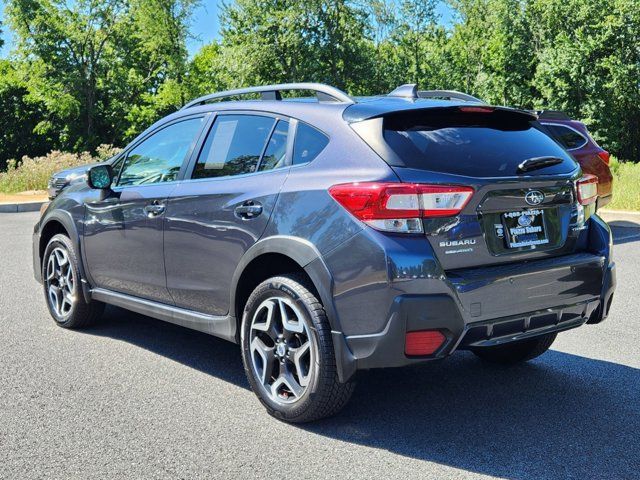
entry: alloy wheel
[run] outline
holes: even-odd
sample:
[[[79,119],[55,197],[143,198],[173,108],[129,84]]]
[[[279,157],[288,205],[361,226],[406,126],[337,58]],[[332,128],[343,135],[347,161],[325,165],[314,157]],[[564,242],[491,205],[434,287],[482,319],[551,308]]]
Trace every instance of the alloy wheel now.
[[[256,310],[251,323],[249,346],[252,367],[257,381],[271,400],[281,404],[295,403],[303,396],[309,384],[311,375],[311,367],[315,361],[315,353],[309,326],[305,316],[292,301],[281,297],[272,297],[262,302]]]
[[[75,282],[74,273],[68,253],[63,247],[56,247],[49,255],[45,274],[48,300],[51,307],[57,317],[62,319],[69,315],[72,309],[76,299],[74,293]]]

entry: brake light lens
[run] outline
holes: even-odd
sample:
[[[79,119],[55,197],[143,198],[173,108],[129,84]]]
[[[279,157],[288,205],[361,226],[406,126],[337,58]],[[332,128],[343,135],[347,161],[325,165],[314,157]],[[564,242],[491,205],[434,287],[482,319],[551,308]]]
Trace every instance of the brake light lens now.
[[[597,190],[598,182],[598,177],[590,174],[585,174],[581,179],[576,182],[576,189],[577,193],[578,201],[581,205],[588,205],[596,201],[598,194]]]
[[[329,192],[333,198],[358,219],[379,230],[401,233],[422,233],[422,225],[421,218],[456,216],[466,205],[473,194],[473,189],[465,186],[453,186],[395,183],[365,182],[336,185],[330,188]]]
[[[426,330],[424,331],[416,331],[406,333],[405,342],[405,354],[408,356],[420,356],[431,355],[439,349],[447,339],[440,331],[434,330]]]
[[[598,153],[598,156],[602,159],[605,164],[609,165],[610,161],[610,153],[607,151],[602,151]]]
[[[459,107],[460,112],[473,113],[492,113],[495,109],[491,107],[479,106],[462,106],[464,107]]]

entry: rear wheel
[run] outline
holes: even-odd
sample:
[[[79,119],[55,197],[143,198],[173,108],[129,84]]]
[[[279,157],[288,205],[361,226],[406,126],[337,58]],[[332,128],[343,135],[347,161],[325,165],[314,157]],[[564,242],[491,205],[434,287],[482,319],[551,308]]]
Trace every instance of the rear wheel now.
[[[244,311],[241,334],[242,353],[245,371],[252,389],[271,415],[286,421],[299,423],[312,421],[335,414],[346,405],[353,391],[353,383],[341,384],[338,380],[330,328],[323,307],[307,285],[303,277],[291,274],[272,278],[260,284],[249,297]]]
[[[51,316],[59,326],[67,328],[80,328],[92,324],[101,317],[105,304],[95,301],[86,302],[81,290],[78,258],[71,240],[66,235],[58,234],[51,239],[46,248],[43,259],[42,272],[44,291]]]
[[[482,359],[493,363],[508,364],[513,364],[530,360],[535,358],[541,355],[547,351],[555,340],[557,333],[552,333],[533,338],[497,346],[487,347],[480,347],[472,349],[472,352]]]

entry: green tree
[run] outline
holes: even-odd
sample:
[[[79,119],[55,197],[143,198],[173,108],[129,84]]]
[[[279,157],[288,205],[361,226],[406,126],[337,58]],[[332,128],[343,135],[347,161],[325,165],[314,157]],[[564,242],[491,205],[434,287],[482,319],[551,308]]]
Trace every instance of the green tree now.
[[[27,89],[26,101],[44,105],[49,114],[34,129],[57,139],[51,147],[77,151],[94,149],[102,143],[119,143],[133,136],[150,123],[182,105],[188,96],[183,87],[189,67],[186,41],[190,17],[197,0],[77,0],[71,3],[61,0],[11,0],[7,5],[8,20],[16,34],[17,68]]]
[[[640,162],[640,44],[640,12],[636,0],[587,0],[583,1],[543,0],[532,0],[530,14],[538,26],[533,32],[536,47],[537,63],[533,84],[541,92],[537,105],[566,110],[572,117],[584,120],[590,127],[594,136],[605,147],[621,158]]]
[[[20,159],[24,154],[39,155],[47,153],[52,142],[52,138],[34,131],[37,125],[46,118],[47,112],[43,105],[27,101],[28,91],[21,78],[8,60],[2,59],[0,63],[0,110],[4,113],[0,117],[0,171],[5,170],[8,159]]]
[[[224,70],[220,72],[224,83],[230,87],[244,86],[250,84],[299,81],[317,81],[329,83],[358,93],[371,69],[367,46],[369,35],[366,11],[354,2],[343,0],[311,0],[304,2],[288,0],[239,0],[224,5],[221,16],[222,50]]]
[[[43,102],[52,113],[64,126],[60,133],[63,147],[76,149],[93,148],[100,142],[99,133],[103,125],[101,120],[107,112],[105,106],[109,97],[102,92],[115,53],[113,49],[113,37],[117,35],[119,25],[126,11],[126,6],[122,0],[78,0],[70,6],[65,2],[52,0],[15,0],[6,4],[9,22],[17,36],[17,51],[22,61],[21,66],[29,92],[30,99]],[[51,121],[39,124],[39,131],[51,131]]]
[[[189,34],[189,27],[194,8],[198,5],[199,0],[131,0],[131,29],[130,34],[133,41],[132,56],[138,68],[130,69],[129,76],[139,97],[126,117],[130,123],[127,133],[130,138],[154,121],[184,105],[191,98],[187,78],[189,71],[189,62],[186,44]]]
[[[531,80],[535,67],[535,57],[526,10],[529,0],[450,0],[459,17],[452,30],[447,46],[450,75],[446,75],[454,88],[474,94],[492,103],[531,107],[534,94],[531,87]]]

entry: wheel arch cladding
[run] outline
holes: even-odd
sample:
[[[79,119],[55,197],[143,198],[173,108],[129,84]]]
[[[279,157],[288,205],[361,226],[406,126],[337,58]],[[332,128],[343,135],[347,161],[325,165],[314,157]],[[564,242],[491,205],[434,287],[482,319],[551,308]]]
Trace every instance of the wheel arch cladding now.
[[[65,234],[71,241],[75,250],[78,261],[78,269],[80,273],[83,294],[87,300],[89,296],[88,288],[86,284],[87,275],[84,266],[84,261],[80,246],[80,241],[78,232],[75,224],[70,214],[62,210],[54,210],[45,220],[41,225],[40,231],[39,248],[39,255],[40,263],[42,263],[44,252],[50,240],[57,234]]]
[[[303,273],[308,279],[313,292],[322,303],[327,314],[332,330],[339,330],[339,325],[332,298],[333,280],[317,249],[308,241],[296,237],[280,236],[274,236],[261,240],[251,247],[244,255],[236,268],[232,281],[231,300],[232,315],[240,322],[244,305],[253,288],[262,281],[273,276],[293,272]]]
[[[39,245],[39,255],[41,262],[46,248],[50,240],[57,234],[63,234],[69,237],[71,237],[67,229],[64,224],[57,219],[51,219],[42,227],[41,231]]]

